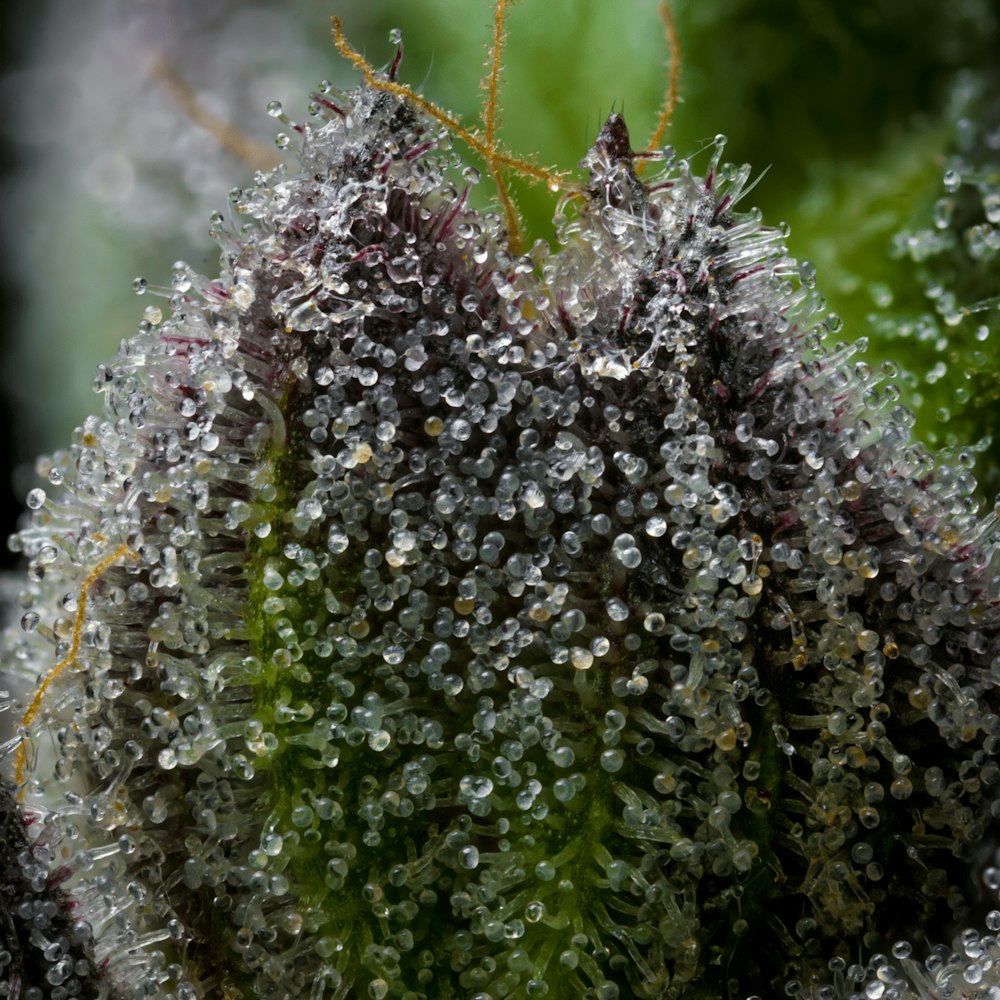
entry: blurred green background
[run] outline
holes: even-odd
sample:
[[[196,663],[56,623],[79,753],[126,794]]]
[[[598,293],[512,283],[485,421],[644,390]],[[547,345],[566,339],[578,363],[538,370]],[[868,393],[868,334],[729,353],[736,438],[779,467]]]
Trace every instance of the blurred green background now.
[[[842,339],[870,338],[870,363],[895,359],[902,398],[917,414],[916,433],[934,447],[980,443],[975,459],[982,497],[1000,491],[1000,449],[993,443],[1000,387],[1000,228],[1000,0],[767,0],[676,0],[673,7],[682,46],[681,100],[666,140],[685,156],[720,132],[728,136],[727,158],[766,172],[751,197],[769,223],[789,222],[791,252],[818,265],[818,286],[843,322]],[[309,92],[324,78],[349,89],[357,76],[335,53],[329,37],[329,14],[341,15],[351,42],[378,66],[392,58],[389,28],[402,28],[406,51],[401,78],[471,123],[476,119],[492,13],[486,0],[230,2],[226,0],[90,0],[85,4],[54,0],[40,9],[21,6],[3,88],[9,167],[4,184],[6,273],[10,285],[4,387],[12,404],[17,491],[28,489],[30,456],[68,443],[73,426],[100,403],[89,391],[93,368],[134,332],[145,304],[130,291],[135,275],[166,286],[177,258],[211,274],[218,254],[207,235],[211,211],[226,211],[229,188],[247,182],[253,173],[185,114],[149,69],[159,56],[196,91],[204,105],[265,145],[277,130],[263,105],[278,98],[293,118],[304,118]],[[503,105],[503,140],[512,151],[573,170],[610,111],[623,110],[637,147],[643,145],[655,122],[666,80],[667,47],[653,0],[521,0],[510,11]],[[517,187],[530,237],[548,238],[555,198],[546,189]]]

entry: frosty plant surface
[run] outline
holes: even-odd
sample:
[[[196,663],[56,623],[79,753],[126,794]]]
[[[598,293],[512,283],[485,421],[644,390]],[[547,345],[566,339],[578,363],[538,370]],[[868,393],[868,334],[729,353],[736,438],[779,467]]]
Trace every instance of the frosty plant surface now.
[[[335,37],[364,78],[357,91],[314,95],[309,124],[287,123],[299,165],[262,174],[233,196],[234,223],[212,222],[223,255],[217,279],[177,264],[167,310],[148,305],[139,332],[96,377],[107,410],[78,428],[72,447],[40,463],[49,484],[30,493],[31,521],[13,540],[29,560],[21,633],[9,639],[8,672],[32,685],[0,798],[5,826],[0,997],[61,998],[498,998],[951,997],[999,990],[997,870],[989,865],[998,806],[1000,569],[997,514],[978,515],[967,470],[940,462],[914,441],[886,370],[870,371],[851,346],[830,346],[810,268],[787,256],[784,231],[739,208],[751,171],[723,164],[721,138],[692,160],[632,151],[624,120],[611,116],[572,182],[506,154],[497,144],[496,106],[505,2],[497,10],[482,132],[472,131],[398,82],[399,56],[380,74]],[[510,170],[562,187],[555,246],[519,247]],[[468,207],[478,174],[452,146],[458,139],[479,153],[495,180],[501,215]]]

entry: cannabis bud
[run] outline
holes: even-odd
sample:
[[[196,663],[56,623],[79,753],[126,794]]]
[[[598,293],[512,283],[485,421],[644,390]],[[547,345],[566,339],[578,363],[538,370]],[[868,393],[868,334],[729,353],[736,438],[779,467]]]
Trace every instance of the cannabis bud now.
[[[504,219],[468,207],[477,175],[453,150],[449,120],[372,70],[355,93],[315,95],[313,124],[297,125],[299,170],[280,168],[233,197],[237,228],[214,221],[223,257],[217,279],[177,265],[167,314],[149,305],[140,331],[96,377],[107,407],[42,467],[53,489],[30,494],[31,522],[13,540],[30,562],[20,638],[11,643],[10,671],[37,685],[9,758],[19,806],[6,791],[2,935],[0,995],[23,1000],[503,998],[942,997],[995,995],[1000,921],[988,843],[1000,813],[1000,561],[995,516],[977,517],[965,467],[938,463],[914,441],[887,371],[871,372],[848,346],[830,348],[810,268],[788,258],[783,232],[738,209],[750,171],[723,165],[717,140],[702,171],[667,152],[651,178],[640,179],[623,119],[609,118],[557,216],[557,247],[514,253]]]

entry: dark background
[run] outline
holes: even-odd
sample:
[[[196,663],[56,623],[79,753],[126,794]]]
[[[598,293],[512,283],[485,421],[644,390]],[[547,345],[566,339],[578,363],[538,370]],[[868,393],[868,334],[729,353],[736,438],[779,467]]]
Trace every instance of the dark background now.
[[[0,568],[9,569],[18,562],[8,548],[5,539],[14,529],[23,507],[25,473],[33,458],[35,434],[28,415],[15,406],[8,388],[12,374],[7,360],[18,331],[24,292],[12,281],[8,268],[0,268],[0,358],[4,363],[0,381],[0,510]],[[34,29],[43,13],[38,3],[31,4],[22,0],[8,0],[0,17],[0,76],[22,66],[28,58]],[[0,196],[5,212],[12,176],[24,166],[23,152],[14,145],[9,127],[0,130]]]

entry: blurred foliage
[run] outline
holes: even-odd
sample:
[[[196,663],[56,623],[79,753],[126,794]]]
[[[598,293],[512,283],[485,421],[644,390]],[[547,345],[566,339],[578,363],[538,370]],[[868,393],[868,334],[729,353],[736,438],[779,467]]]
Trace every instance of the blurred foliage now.
[[[666,139],[685,155],[720,133],[728,136],[727,158],[766,170],[752,196],[769,221],[789,221],[791,252],[817,264],[819,286],[843,321],[842,338],[870,337],[870,363],[895,359],[903,401],[917,413],[917,433],[934,446],[975,442],[992,435],[1000,386],[1000,310],[963,311],[1000,294],[1000,202],[991,201],[1000,182],[1000,5],[994,0],[879,0],[865,4],[828,0],[675,0],[674,11],[683,48],[682,99]],[[299,0],[295,4],[177,1],[166,18],[121,0],[95,0],[83,11],[55,2],[37,47],[35,77],[9,77],[6,92],[24,87],[20,135],[37,153],[12,219],[27,241],[18,258],[30,305],[14,386],[45,428],[28,451],[53,447],[93,406],[84,373],[133,332],[141,310],[128,291],[134,273],[168,285],[170,261],[179,256],[206,270],[208,212],[224,208],[228,187],[248,177],[248,168],[212,146],[214,139],[185,118],[149,75],[149,54],[157,49],[215,111],[260,139],[274,131],[262,104],[279,97],[293,117],[304,117],[307,91],[323,76],[346,88],[355,80],[329,43],[328,14],[339,13],[353,44],[378,66],[392,58],[389,28],[401,28],[406,48],[402,78],[439,103],[475,123],[493,12],[486,0],[376,0],[363,5]],[[663,98],[668,52],[653,0],[523,0],[510,10],[501,135],[510,150],[562,169],[573,169],[609,112],[623,109],[637,147],[645,144]],[[556,199],[547,190],[515,183],[530,237],[548,238]],[[985,497],[1000,489],[1000,449],[996,443],[977,457]],[[958,189],[945,190],[944,177],[957,169]],[[127,199],[115,171],[129,181]]]

